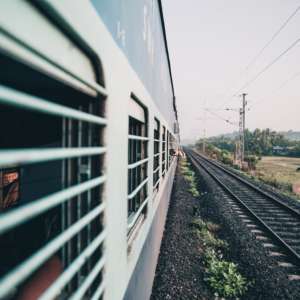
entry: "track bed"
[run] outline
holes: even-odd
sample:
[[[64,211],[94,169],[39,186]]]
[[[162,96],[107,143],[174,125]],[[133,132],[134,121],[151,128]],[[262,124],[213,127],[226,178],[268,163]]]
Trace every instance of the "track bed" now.
[[[290,279],[295,280],[300,280],[300,223],[300,214],[299,210],[293,208],[274,196],[265,191],[224,168],[219,164],[208,159],[192,151],[188,151],[189,156],[196,169],[203,168],[222,188],[226,194],[225,198],[229,206],[233,208],[240,217],[242,221],[246,223],[250,230],[264,241],[264,238],[268,238],[270,242],[263,245],[270,249],[270,255],[277,256],[279,265],[284,265],[289,266]]]
[[[221,224],[223,237],[231,243],[231,253],[234,258],[240,265],[248,278],[253,278],[255,282],[251,292],[245,299],[300,299],[300,292],[299,269],[296,256],[291,257],[289,252],[282,245],[262,226],[256,222],[255,218],[241,205],[206,170],[202,161],[202,167],[194,166],[202,184],[206,186],[212,196],[210,201],[202,202],[201,209],[206,217]],[[260,214],[260,210],[262,194],[254,192],[255,199],[251,201],[252,191],[250,195],[248,188],[239,186],[232,178],[230,179],[219,170],[218,177],[229,189],[233,187],[234,193],[250,207],[261,218],[268,222],[277,233],[292,247],[298,243],[298,226],[297,211],[291,216],[286,216],[287,211],[281,212],[277,205],[271,202],[262,204],[263,208]],[[298,205],[288,205],[295,209]],[[292,238],[295,243],[291,242]],[[295,252],[298,248],[294,248]],[[279,200],[283,198],[278,197]]]
[[[213,295],[208,289],[203,279],[204,271],[201,265],[201,245],[198,240],[195,233],[192,232],[191,224],[195,207],[199,206],[199,201],[192,197],[191,194],[187,191],[188,187],[187,182],[185,181],[178,167],[175,179],[167,219],[158,262],[151,300],[171,300],[178,299],[182,300],[203,299],[214,299]]]

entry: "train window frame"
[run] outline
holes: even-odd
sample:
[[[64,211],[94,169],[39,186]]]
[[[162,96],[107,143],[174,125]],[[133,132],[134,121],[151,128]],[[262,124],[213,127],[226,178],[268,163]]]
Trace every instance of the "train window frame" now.
[[[156,118],[154,118],[153,142],[153,191],[156,195],[156,193],[159,189],[160,181],[161,156],[161,148],[160,150],[161,144],[161,128],[160,121]]]
[[[149,168],[149,120],[148,115],[149,113],[147,108],[133,93],[129,100],[128,131],[128,161],[127,184],[127,236],[128,242],[130,245],[131,239],[147,217],[149,197],[149,190],[148,186],[149,176],[148,172]]]

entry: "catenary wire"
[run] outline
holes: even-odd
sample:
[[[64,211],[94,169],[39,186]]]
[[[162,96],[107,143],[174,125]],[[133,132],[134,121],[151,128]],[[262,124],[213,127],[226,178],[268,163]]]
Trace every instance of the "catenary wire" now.
[[[272,36],[270,40],[265,44],[257,54],[248,64],[245,68],[242,74],[246,71],[248,71],[257,60],[262,54],[269,46],[275,39],[283,30],[294,17],[298,12],[300,10],[300,6],[298,6],[293,12],[283,23],[279,28]],[[219,106],[221,107],[228,102],[232,100],[230,96]]]

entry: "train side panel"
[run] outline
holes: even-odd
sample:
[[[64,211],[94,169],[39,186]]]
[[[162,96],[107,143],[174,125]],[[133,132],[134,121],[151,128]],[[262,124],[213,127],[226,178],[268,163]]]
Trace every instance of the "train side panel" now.
[[[30,25],[31,36],[27,34],[28,30],[22,26],[23,19],[19,18],[19,27],[14,26],[14,20],[1,16],[9,7],[10,0],[1,3],[0,22],[5,25],[6,33],[0,32],[0,40],[6,42],[1,44],[0,55],[5,52],[14,63],[28,65],[37,78],[46,78],[55,86],[59,82],[59,91],[63,94],[64,88],[77,90],[68,97],[64,96],[64,104],[72,100],[72,95],[77,95],[77,91],[95,100],[101,92],[101,110],[106,125],[101,127],[101,147],[105,148],[101,160],[101,170],[96,171],[105,178],[101,192],[101,201],[105,204],[104,215],[99,221],[106,236],[100,259],[104,258],[104,268],[100,279],[104,286],[103,299],[109,300],[128,299],[149,299],[172,187],[177,160],[171,153],[178,145],[178,135],[173,131],[177,121],[174,106],[174,97],[167,55],[164,48],[160,48],[160,52],[154,54],[156,58],[164,60],[150,63],[151,70],[139,70],[136,62],[130,59],[124,50],[116,40],[116,35],[112,31],[102,19],[95,7],[98,1],[65,1],[53,0],[37,2],[38,6],[21,1],[19,9],[27,10],[26,16],[35,15],[35,23]],[[150,6],[151,1],[145,1],[144,5],[137,4],[135,8],[139,10],[139,23],[144,24],[144,17],[151,13],[153,24],[158,24],[157,15],[152,12],[159,8]],[[140,184],[132,182],[132,169],[138,176],[142,172],[146,176],[143,187],[144,191],[138,190]],[[53,33],[52,38],[45,38],[39,43],[34,43],[34,36],[40,36],[42,27],[45,32]],[[143,129],[144,135],[130,134],[130,122]],[[141,150],[132,150],[132,144],[138,149],[144,144],[144,162],[140,160]],[[137,206],[128,216],[131,198],[135,199]],[[136,189],[138,195],[145,193],[141,207],[138,196],[133,195]],[[141,30],[141,41],[144,43],[148,61],[148,45],[145,41]],[[135,156],[136,161],[129,162],[129,153]],[[60,58],[56,45],[63,46]],[[60,143],[56,142],[50,146],[64,148]],[[58,185],[51,189],[59,189],[61,175],[57,175],[59,179]],[[133,193],[128,191],[130,184],[134,187]],[[19,11],[11,8],[15,15]],[[44,168],[42,172],[48,170],[52,172],[50,168]],[[114,1],[115,5],[119,5],[119,1]],[[84,104],[79,103],[78,110]],[[46,186],[44,193],[49,193]],[[126,13],[127,5],[122,11]],[[159,36],[163,34],[160,27]],[[61,168],[59,163],[55,168]],[[163,68],[157,71],[156,67]],[[64,270],[57,275],[59,277]]]

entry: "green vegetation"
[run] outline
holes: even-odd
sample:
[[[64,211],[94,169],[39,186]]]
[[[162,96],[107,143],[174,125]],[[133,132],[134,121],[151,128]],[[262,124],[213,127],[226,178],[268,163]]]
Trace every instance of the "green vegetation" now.
[[[237,269],[237,265],[233,263],[219,258],[217,253],[214,250],[210,249],[205,252],[205,261],[207,268],[207,277],[206,279],[210,286],[218,296],[229,298],[242,296],[247,290],[249,285],[244,277],[239,273]]]
[[[239,272],[236,264],[223,259],[223,252],[227,250],[228,246],[227,242],[216,237],[215,233],[219,230],[219,226],[210,222],[205,222],[200,218],[194,218],[191,223],[194,231],[198,237],[200,239],[204,249],[204,259],[203,263],[206,271],[205,279],[210,287],[217,297],[232,298],[236,298],[243,295],[247,291],[249,284],[243,276]],[[189,183],[189,187],[188,191],[195,197],[198,197],[200,194],[197,188],[195,173],[191,168],[190,163],[185,159],[180,159],[180,168],[185,180]]]
[[[194,197],[199,197],[200,195],[199,190],[198,192],[196,180],[195,173],[192,169],[191,171],[191,166],[189,162],[188,163],[186,159],[182,158],[180,162],[181,171],[186,181],[188,181],[189,185],[189,189],[188,190],[192,195]]]
[[[245,146],[246,154],[261,157],[261,156],[272,155],[300,157],[300,141],[298,140],[286,138],[290,136],[270,129],[268,128],[263,130],[257,129],[251,132],[247,128],[245,131]],[[235,145],[237,138],[237,134],[234,135],[223,135],[209,138],[207,141],[208,144],[213,146],[217,148],[221,151],[224,150],[232,154],[235,150]],[[196,144],[197,147],[202,148],[202,140],[200,139]],[[208,153],[210,150],[208,148]]]
[[[219,226],[210,222],[205,222],[199,218],[195,218],[191,224],[194,228],[204,247],[204,264],[206,273],[204,278],[217,297],[232,298],[236,298],[243,295],[247,291],[250,284],[239,272],[236,264],[223,259],[223,251],[227,249],[228,245],[225,241],[218,239],[215,235],[219,228]]]
[[[206,145],[205,150],[206,148],[206,154],[211,157],[211,158],[216,159],[226,164],[232,165],[233,163],[233,154],[229,151],[225,149],[221,149],[211,143],[207,142]],[[202,140],[198,141],[196,145],[197,149],[202,149]]]
[[[205,223],[202,219],[198,218],[195,218],[192,222],[192,226],[194,226],[196,230],[195,230],[200,239],[203,241],[203,245],[209,248],[218,249],[227,249],[228,247],[227,243],[224,241],[220,239],[218,239],[214,236],[213,232],[218,230],[218,228],[216,224],[210,223],[211,222]]]
[[[247,164],[242,164],[242,171],[247,171],[243,174],[250,175],[252,179],[257,179],[262,182],[272,186],[291,196],[298,194],[298,198],[300,199],[299,191],[300,187],[300,140],[295,138],[299,136],[299,132],[291,132],[281,133],[267,129],[262,130],[256,129],[252,132],[248,130],[245,131],[245,152],[246,150],[245,161]],[[241,165],[234,165],[234,152],[237,135],[231,135],[212,137],[206,141],[206,154],[212,158],[216,159],[240,171]],[[196,144],[196,148],[201,151],[204,142],[200,139]],[[291,136],[295,137],[293,139],[287,138]]]

